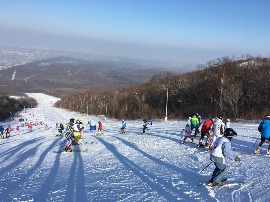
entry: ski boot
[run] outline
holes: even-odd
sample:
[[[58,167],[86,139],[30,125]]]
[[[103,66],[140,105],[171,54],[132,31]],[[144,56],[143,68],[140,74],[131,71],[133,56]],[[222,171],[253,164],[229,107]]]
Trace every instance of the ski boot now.
[[[198,149],[200,147],[204,147],[204,146],[201,142],[197,145]]]
[[[260,154],[261,153],[260,149],[261,151],[261,147],[258,146],[255,151],[254,154]]]
[[[270,149],[268,149],[266,155],[270,155]]]
[[[205,143],[204,148],[209,148],[209,143]]]

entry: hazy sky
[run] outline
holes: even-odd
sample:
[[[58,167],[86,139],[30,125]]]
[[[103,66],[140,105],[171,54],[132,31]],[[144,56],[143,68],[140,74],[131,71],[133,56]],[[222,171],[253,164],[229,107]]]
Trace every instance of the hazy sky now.
[[[94,53],[143,59],[165,60],[182,64],[204,64],[208,61],[227,56],[233,56],[240,57],[247,54],[264,56],[269,57],[270,51],[270,11],[270,0],[139,0],[0,0],[0,45],[7,45],[39,48],[90,52]]]

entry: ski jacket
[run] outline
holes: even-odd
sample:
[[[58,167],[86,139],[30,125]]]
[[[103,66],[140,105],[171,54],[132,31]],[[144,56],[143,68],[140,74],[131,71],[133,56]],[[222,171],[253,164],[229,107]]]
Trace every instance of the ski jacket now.
[[[189,136],[193,133],[192,132],[190,125],[186,125],[185,128],[185,136]]]
[[[269,138],[270,136],[270,120],[268,119],[264,119],[260,124],[258,128],[258,131],[261,132],[261,136],[267,138]]]
[[[126,127],[126,123],[125,121],[122,125],[122,128],[125,129]]]
[[[201,131],[201,132],[206,133],[210,132],[208,131],[212,129],[213,121],[210,119],[209,119],[205,121],[202,126]]]
[[[84,129],[83,124],[77,123],[75,123],[74,126],[74,130],[75,132],[79,132],[83,130]]]
[[[199,122],[197,117],[194,115],[190,120],[191,127],[195,127],[198,126]]]
[[[0,132],[1,134],[4,130],[3,126],[0,126]]]
[[[224,133],[225,129],[225,125],[222,121],[222,119],[217,118],[214,120],[213,127],[213,135],[217,137],[222,137]]]
[[[103,127],[101,122],[100,124],[99,122],[98,130],[102,130],[102,126]]]
[[[211,151],[210,156],[220,157],[224,159],[225,159],[225,157],[229,159],[233,160],[235,159],[234,155],[231,154],[231,143],[229,139],[223,136],[224,137],[219,137],[214,144],[213,149]]]

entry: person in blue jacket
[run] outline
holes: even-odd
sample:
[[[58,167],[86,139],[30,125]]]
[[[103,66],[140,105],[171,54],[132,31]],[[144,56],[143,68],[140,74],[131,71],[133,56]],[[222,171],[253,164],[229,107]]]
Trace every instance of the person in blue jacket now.
[[[4,133],[3,135],[4,131],[4,128],[1,124],[0,127],[0,134],[1,138],[4,138]]]
[[[261,141],[256,149],[254,153],[257,154],[261,153],[261,147],[265,142],[267,139],[269,143],[270,141],[270,115],[265,115],[264,119],[260,124],[258,128],[258,130],[261,134]],[[267,155],[270,155],[270,145],[269,145],[267,153]]]
[[[126,123],[123,119],[122,121],[122,125],[120,129],[121,129],[121,133],[124,134],[125,133]]]
[[[227,167],[225,163],[225,158],[239,162],[241,161],[240,157],[235,157],[231,152],[231,141],[234,136],[237,136],[237,134],[233,129],[229,128],[227,128],[224,132],[224,136],[217,138],[211,151],[210,155],[210,159],[213,163],[214,161],[215,168],[213,172],[212,177],[208,182],[208,186],[222,186],[226,185],[222,182],[223,176],[226,172]]]

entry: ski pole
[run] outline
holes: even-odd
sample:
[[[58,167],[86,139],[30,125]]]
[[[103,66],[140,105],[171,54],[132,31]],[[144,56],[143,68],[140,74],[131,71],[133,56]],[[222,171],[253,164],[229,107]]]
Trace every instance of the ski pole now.
[[[200,171],[197,173],[197,177],[198,175],[199,174],[203,171],[213,163],[213,161],[212,161]]]
[[[254,147],[256,143],[260,136],[260,133],[256,140],[253,146]]]

